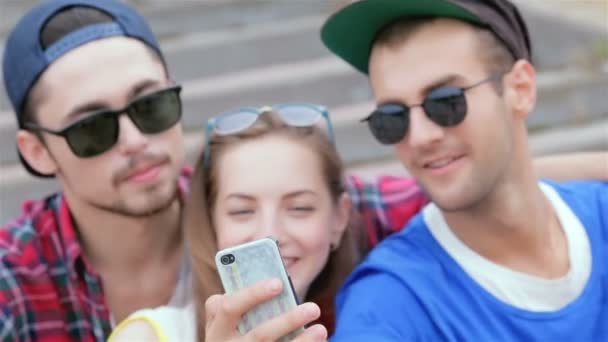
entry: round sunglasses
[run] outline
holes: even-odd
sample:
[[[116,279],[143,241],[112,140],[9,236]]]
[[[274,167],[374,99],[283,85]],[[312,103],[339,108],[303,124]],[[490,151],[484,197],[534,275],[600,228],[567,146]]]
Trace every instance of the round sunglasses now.
[[[124,107],[116,110],[104,109],[94,112],[78,120],[59,130],[55,130],[43,127],[33,123],[25,123],[24,127],[32,130],[36,130],[63,137],[67,142],[72,152],[77,156],[83,158],[93,157],[101,154],[112,148],[118,140],[119,132],[119,118],[122,114],[126,114],[140,131],[145,134],[156,134],[171,128],[180,120],[182,113],[182,106],[180,96],[181,86],[172,86],[134,99]]]
[[[361,120],[361,122],[367,122],[369,128],[376,140],[383,144],[388,145],[395,144],[401,141],[407,134],[409,127],[409,117],[411,109],[417,107],[422,107],[427,117],[436,124],[443,127],[451,127],[459,124],[465,119],[467,112],[467,104],[465,92],[482,84],[496,80],[504,74],[502,73],[496,73],[474,84],[467,87],[447,86],[443,86],[436,88],[429,92],[421,104],[413,105],[409,106],[399,102],[390,102],[381,104],[367,117]]]
[[[207,148],[212,133],[223,136],[235,134],[244,130],[252,126],[262,114],[269,112],[275,112],[287,125],[295,127],[308,127],[316,125],[322,118],[326,121],[329,139],[335,144],[334,133],[328,110],[323,106],[307,103],[285,103],[271,106],[267,106],[259,108],[251,107],[243,108],[233,111],[223,113],[208,120],[205,135],[205,152],[204,167],[208,166],[210,154]]]

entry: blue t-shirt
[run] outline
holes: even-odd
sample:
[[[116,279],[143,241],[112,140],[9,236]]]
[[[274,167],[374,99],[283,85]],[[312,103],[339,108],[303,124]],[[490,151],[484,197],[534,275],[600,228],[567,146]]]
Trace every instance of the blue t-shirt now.
[[[592,262],[591,274],[581,294],[574,300],[559,310],[550,312],[535,312],[517,308],[499,300],[475,282],[439,244],[427,227],[421,215],[416,216],[403,231],[387,239],[375,248],[364,262],[355,269],[337,296],[337,326],[332,341],[407,341],[411,340],[524,341],[608,341],[608,183],[602,182],[581,181],[561,184],[550,183],[584,226],[590,242]]]

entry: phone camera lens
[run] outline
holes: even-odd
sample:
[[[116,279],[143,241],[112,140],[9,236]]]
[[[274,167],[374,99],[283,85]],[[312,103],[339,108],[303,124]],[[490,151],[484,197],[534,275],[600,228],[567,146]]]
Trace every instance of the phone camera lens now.
[[[220,260],[223,265],[228,265],[234,262],[235,260],[235,259],[234,255],[230,254],[226,254],[221,257]]]

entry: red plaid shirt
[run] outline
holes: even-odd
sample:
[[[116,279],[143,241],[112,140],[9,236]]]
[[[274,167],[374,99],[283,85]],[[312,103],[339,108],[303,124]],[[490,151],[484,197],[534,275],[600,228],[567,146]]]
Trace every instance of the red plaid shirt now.
[[[0,340],[5,341],[33,341],[48,342],[71,341],[105,341],[111,332],[110,313],[105,302],[100,275],[84,260],[67,203],[61,193],[57,193],[42,200],[25,202],[21,217],[0,229]],[[347,178],[347,187],[355,206],[360,211],[365,222],[370,245],[374,245],[387,235],[398,230],[426,203],[426,199],[413,179],[384,177],[371,184],[353,176]],[[191,169],[185,168],[179,180],[179,186],[182,192],[187,192]]]

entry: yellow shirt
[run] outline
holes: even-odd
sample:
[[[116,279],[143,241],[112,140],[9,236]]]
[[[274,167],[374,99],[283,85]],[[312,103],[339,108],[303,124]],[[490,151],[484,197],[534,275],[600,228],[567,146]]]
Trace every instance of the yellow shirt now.
[[[195,313],[193,302],[185,307],[181,308],[177,307],[164,306],[153,309],[144,309],[136,311],[118,325],[109,337],[108,342],[112,342],[117,334],[132,322],[137,321],[143,321],[149,324],[156,335],[156,339],[160,342],[196,342],[196,336]]]

